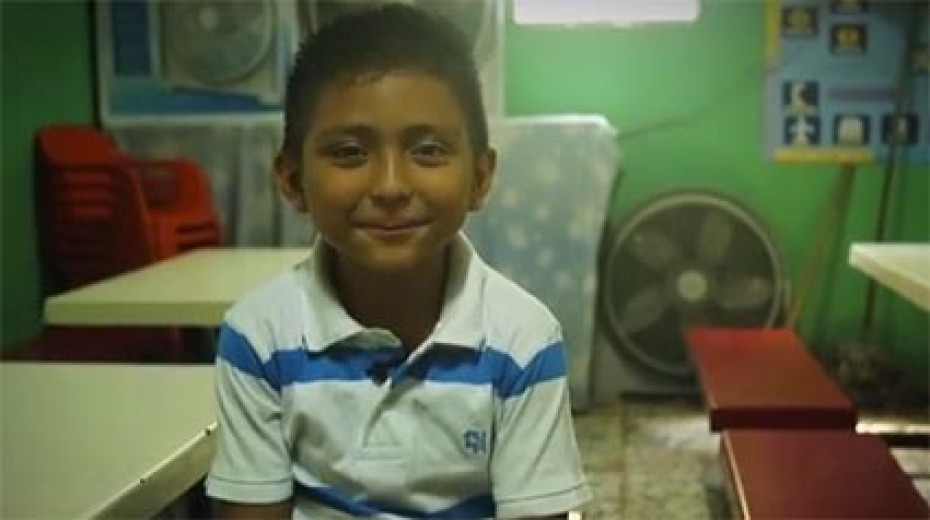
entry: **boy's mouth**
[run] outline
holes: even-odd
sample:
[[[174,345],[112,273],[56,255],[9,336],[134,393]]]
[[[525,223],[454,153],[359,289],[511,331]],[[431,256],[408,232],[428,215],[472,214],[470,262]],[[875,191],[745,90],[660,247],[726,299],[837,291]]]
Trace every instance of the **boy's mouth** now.
[[[366,223],[357,224],[356,227],[367,234],[378,237],[386,237],[401,236],[413,233],[419,230],[425,226],[427,222],[423,220],[412,220],[409,221]]]

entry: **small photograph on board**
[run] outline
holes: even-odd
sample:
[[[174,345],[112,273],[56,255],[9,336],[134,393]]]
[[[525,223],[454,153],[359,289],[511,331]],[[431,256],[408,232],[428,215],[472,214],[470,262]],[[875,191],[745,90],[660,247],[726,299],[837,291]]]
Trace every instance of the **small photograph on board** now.
[[[821,141],[821,117],[795,116],[785,117],[783,133],[783,141],[786,146],[793,147],[803,147],[819,145]]]
[[[793,115],[814,115],[818,113],[820,106],[820,91],[818,83],[814,81],[800,80],[784,82],[782,86],[782,107],[785,113]]]
[[[895,144],[905,146],[910,146],[917,143],[920,131],[919,124],[919,119],[916,113],[910,113],[897,116],[893,114],[882,115],[881,126],[882,144]]]
[[[868,34],[866,24],[834,24],[830,30],[830,50],[832,54],[839,55],[860,55],[867,53],[868,41]]]
[[[785,6],[781,12],[781,35],[787,37],[813,37],[817,35],[818,27],[818,13],[816,7],[806,6]]]
[[[833,132],[834,142],[838,146],[850,146],[859,147],[868,145],[870,138],[870,118],[865,114],[843,113],[837,114],[834,118]]]

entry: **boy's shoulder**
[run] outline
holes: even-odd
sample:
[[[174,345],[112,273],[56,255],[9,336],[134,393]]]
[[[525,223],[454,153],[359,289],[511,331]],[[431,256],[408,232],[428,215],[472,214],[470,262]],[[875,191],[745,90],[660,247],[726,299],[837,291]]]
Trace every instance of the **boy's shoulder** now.
[[[545,322],[556,322],[555,318],[548,307],[536,296],[512,279],[489,265],[487,269],[484,299],[484,305],[490,310],[501,311],[492,314],[508,321],[523,321],[528,320],[536,323]]]
[[[252,315],[280,307],[286,307],[289,302],[300,296],[304,278],[307,272],[306,265],[312,260],[308,258],[267,280],[243,296],[233,304],[227,312],[227,316],[235,316],[243,314]]]
[[[270,335],[277,335],[291,325],[301,324],[304,306],[306,279],[310,270],[308,266],[312,259],[307,259],[266,281],[235,302],[225,313],[224,324],[249,337],[253,340],[271,339]]]
[[[483,301],[485,322],[486,338],[491,347],[510,351],[518,357],[524,357],[519,354],[532,355],[539,349],[561,339],[561,328],[557,319],[546,305],[537,297],[510,278],[490,267],[487,270]]]

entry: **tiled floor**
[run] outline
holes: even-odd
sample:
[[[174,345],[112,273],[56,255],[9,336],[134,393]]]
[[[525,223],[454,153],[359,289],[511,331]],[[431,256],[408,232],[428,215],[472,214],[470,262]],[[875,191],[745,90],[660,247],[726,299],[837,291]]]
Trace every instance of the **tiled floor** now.
[[[595,498],[584,511],[584,519],[640,519],[695,520],[716,518],[718,503],[713,492],[709,496],[704,482],[713,483],[716,478],[712,471],[716,453],[716,437],[710,434],[705,416],[696,405],[675,402],[660,404],[627,403],[596,408],[575,417],[578,440],[587,473],[594,489]]]
[[[679,520],[697,520],[725,518],[729,516],[717,461],[718,435],[710,433],[706,416],[699,402],[665,400],[656,402],[631,402],[595,408],[575,416],[576,431],[586,471],[594,489],[595,499],[583,510],[585,519]],[[905,471],[913,478],[918,491],[930,502],[930,451],[918,449],[897,449],[891,450]]]

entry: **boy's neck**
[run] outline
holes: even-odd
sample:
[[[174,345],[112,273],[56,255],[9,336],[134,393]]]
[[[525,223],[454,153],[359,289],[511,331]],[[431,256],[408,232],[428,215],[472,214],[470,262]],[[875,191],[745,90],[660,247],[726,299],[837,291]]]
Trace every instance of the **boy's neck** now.
[[[380,273],[359,269],[351,263],[341,261],[332,249],[330,272],[337,296],[349,315],[365,327],[376,327],[389,330],[398,336],[408,350],[416,349],[431,333],[440,316],[443,302],[451,247],[447,247],[441,258],[436,261],[404,273]]]

